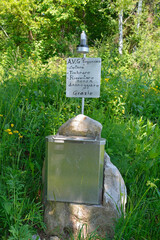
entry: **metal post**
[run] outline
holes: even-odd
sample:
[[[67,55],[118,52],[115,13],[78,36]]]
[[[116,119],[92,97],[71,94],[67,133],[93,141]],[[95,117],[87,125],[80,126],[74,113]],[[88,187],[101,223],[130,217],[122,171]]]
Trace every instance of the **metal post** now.
[[[82,108],[81,113],[84,114],[84,98],[82,98]],[[83,57],[86,58],[86,54],[85,53]]]
[[[77,50],[77,52],[82,53],[84,53],[84,56],[82,57],[86,58],[86,53],[90,52],[89,51],[89,48],[87,44],[87,39],[86,35],[84,31],[82,31],[80,39],[80,45],[78,45]],[[84,113],[84,98],[82,98],[82,108],[81,111],[83,115]]]
[[[81,113],[84,114],[84,98],[82,98],[82,108]]]

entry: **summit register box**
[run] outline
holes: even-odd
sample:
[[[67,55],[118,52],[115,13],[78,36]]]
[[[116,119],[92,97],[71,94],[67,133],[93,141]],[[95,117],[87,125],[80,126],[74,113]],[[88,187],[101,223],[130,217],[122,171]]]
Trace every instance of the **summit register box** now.
[[[75,136],[71,137],[56,135],[55,136],[51,135],[46,137],[46,190],[47,200],[64,202],[94,204],[101,204],[102,202],[103,173],[104,157],[104,153],[105,139],[101,138],[97,140],[92,138],[84,137],[79,137]]]

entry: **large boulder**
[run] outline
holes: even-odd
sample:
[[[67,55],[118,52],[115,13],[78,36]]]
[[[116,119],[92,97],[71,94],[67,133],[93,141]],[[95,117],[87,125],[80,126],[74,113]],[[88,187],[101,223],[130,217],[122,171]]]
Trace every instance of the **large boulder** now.
[[[104,158],[104,180],[103,199],[103,205],[107,207],[108,205],[114,209],[120,217],[122,211],[125,212],[125,207],[127,200],[127,190],[123,179],[119,171],[115,165],[113,165],[108,154],[105,151]]]

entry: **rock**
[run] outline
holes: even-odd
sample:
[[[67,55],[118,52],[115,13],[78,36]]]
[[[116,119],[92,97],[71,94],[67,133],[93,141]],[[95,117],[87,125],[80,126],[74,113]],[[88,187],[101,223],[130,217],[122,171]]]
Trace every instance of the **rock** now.
[[[72,233],[76,236],[78,235],[80,230],[82,230],[82,236],[86,237],[88,233],[94,232],[97,228],[97,233],[104,237],[106,236],[106,231],[108,234],[108,236],[113,237],[114,233],[113,228],[115,221],[117,217],[117,212],[108,207],[107,208],[101,205],[88,205],[68,203],[56,202],[58,203],[51,202],[47,202],[45,210],[44,219],[47,226],[47,234],[51,235],[54,234],[58,236],[62,237],[62,239],[67,239]]]
[[[50,240],[61,240],[56,236],[52,236],[51,235]]]
[[[101,135],[102,125],[98,122],[84,115],[80,114],[75,117],[71,119],[70,119],[59,128],[58,133],[59,135],[68,136],[78,136],[87,137],[100,138]]]
[[[125,212],[125,205],[127,201],[127,192],[125,184],[123,179],[118,169],[111,163],[110,158],[106,152],[104,155],[104,188],[103,201],[103,205],[105,206],[109,205],[116,210],[118,210],[119,216],[121,213],[121,211]]]
[[[39,236],[40,235],[35,234],[37,235],[33,235],[32,238],[32,240],[41,240]]]

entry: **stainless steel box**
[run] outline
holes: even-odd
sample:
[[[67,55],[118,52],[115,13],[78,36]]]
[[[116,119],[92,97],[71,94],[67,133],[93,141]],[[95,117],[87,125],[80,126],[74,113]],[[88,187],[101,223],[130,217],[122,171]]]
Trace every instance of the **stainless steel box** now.
[[[46,137],[46,188],[47,200],[59,201],[66,202],[83,203],[92,204],[100,204],[102,200],[103,174],[104,155],[104,151],[105,139],[96,140],[91,138],[83,137],[75,137],[53,136],[54,135]]]

